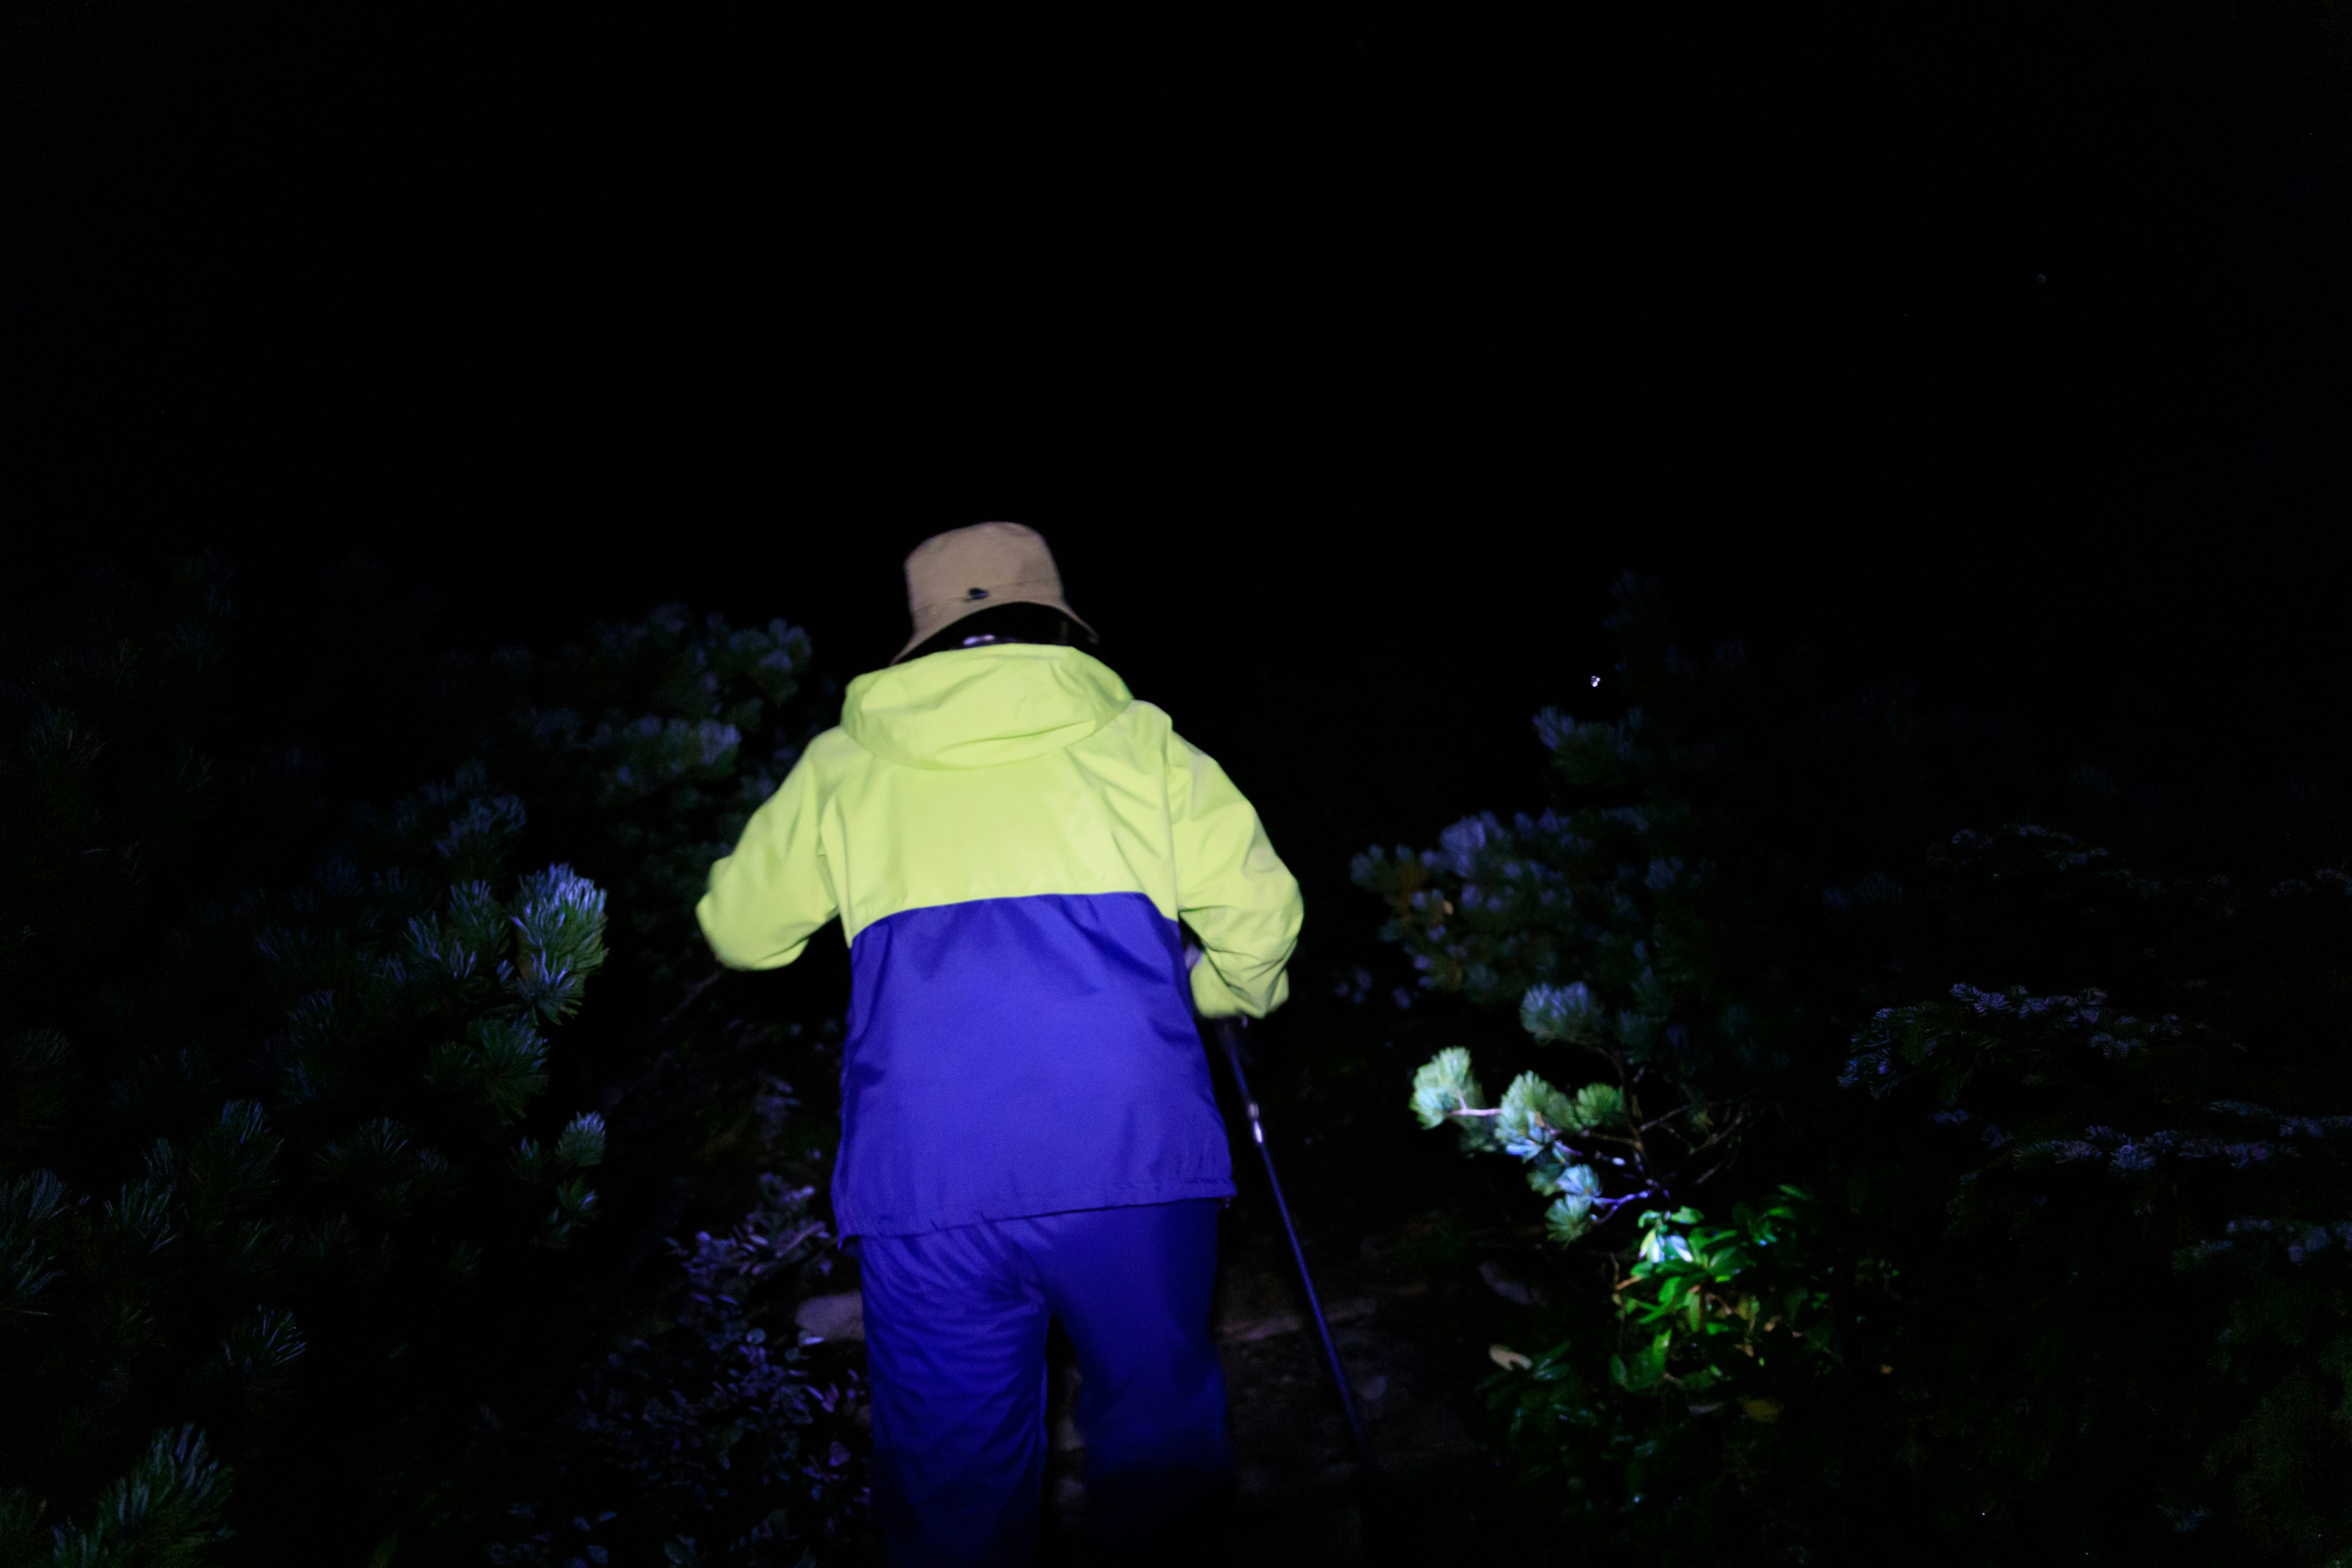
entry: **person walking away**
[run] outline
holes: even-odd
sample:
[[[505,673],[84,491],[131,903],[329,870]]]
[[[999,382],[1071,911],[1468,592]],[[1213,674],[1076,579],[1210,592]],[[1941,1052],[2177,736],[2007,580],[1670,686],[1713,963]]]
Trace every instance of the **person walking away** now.
[[[874,1424],[874,1509],[892,1563],[1016,1563],[1034,1554],[1043,1500],[1046,1328],[1058,1319],[1077,1352],[1090,1530],[1108,1558],[1129,1562],[1173,1542],[1230,1489],[1225,1392],[1209,1327],[1218,1212],[1234,1193],[1226,1139],[1193,1015],[1262,1016],[1283,1002],[1304,903],[1252,806],[1216,764],[1071,638],[1096,634],[1067,605],[1046,542],[1028,528],[993,521],[934,536],[906,558],[912,638],[889,665],[850,683],[839,726],[818,736],[711,874],[697,914],[724,964],[760,970],[790,964],[825,921],[841,919],[854,976],[842,1078],[843,1135],[831,1189],[839,1234],[858,1239]],[[1196,936],[1202,957],[1187,971],[1181,929]]]

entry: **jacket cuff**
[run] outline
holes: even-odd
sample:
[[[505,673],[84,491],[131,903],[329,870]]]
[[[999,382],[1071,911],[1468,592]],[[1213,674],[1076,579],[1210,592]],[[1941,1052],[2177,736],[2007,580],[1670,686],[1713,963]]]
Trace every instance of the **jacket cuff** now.
[[[1228,1017],[1239,1015],[1260,1018],[1281,1005],[1288,994],[1287,971],[1278,973],[1269,996],[1261,1004],[1244,997],[1229,985],[1216,968],[1213,957],[1206,955],[1192,967],[1189,979],[1195,1011],[1203,1017]]]

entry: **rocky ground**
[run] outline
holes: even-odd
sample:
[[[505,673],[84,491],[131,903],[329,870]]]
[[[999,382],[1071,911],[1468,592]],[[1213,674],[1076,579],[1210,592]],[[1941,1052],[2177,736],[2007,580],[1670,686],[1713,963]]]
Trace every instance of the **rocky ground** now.
[[[1361,1237],[1307,1234],[1309,1263],[1363,1422],[1373,1470],[1365,1476],[1272,1205],[1248,1188],[1231,1211],[1215,1321],[1229,1386],[1241,1504],[1229,1560],[1237,1564],[1349,1564],[1425,1559],[1430,1546],[1509,1532],[1508,1476],[1484,1439],[1492,1432],[1481,1383],[1496,1369],[1488,1349],[1508,1336],[1514,1304],[1496,1295],[1453,1227],[1434,1215]]]

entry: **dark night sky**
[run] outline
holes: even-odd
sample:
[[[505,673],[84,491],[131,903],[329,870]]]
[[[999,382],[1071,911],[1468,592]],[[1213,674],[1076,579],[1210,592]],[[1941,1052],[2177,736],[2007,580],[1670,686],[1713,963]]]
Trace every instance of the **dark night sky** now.
[[[927,532],[999,515],[1045,530],[1116,664],[1263,797],[1278,839],[1323,857],[1536,795],[1526,717],[1592,666],[1608,581],[1627,565],[1661,573],[1696,617],[2031,713],[2085,752],[2214,723],[2266,733],[2263,769],[2327,751],[2340,729],[2352,276],[2352,15],[2342,5],[2097,5],[1752,13],[1619,9],[1518,28],[1454,20],[1218,21],[939,33],[908,16],[849,37],[764,13],[619,12],[520,25],[334,6],[91,7],[43,0],[16,8],[0,61],[0,354],[6,363],[11,531],[48,564],[203,546],[228,552],[263,602],[320,562],[362,548],[436,587],[468,624],[521,637],[667,599],[805,622],[838,675],[887,657],[903,622],[896,563]]]

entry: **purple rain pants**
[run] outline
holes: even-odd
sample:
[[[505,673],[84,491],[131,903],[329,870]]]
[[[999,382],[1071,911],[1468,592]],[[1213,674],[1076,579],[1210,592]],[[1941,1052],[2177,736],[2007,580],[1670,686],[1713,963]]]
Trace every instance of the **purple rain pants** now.
[[[1049,1319],[1059,1320],[1076,1349],[1082,1380],[1076,1417],[1085,1442],[1089,1524],[1100,1551],[1141,1556],[1215,1503],[1232,1475],[1223,1377],[1209,1330],[1219,1200],[1200,1199],[1005,1219],[908,1236],[862,1236],[858,1243],[875,1438],[873,1506],[892,1565],[1027,1563],[1035,1552],[1045,1462],[1046,1334]]]

